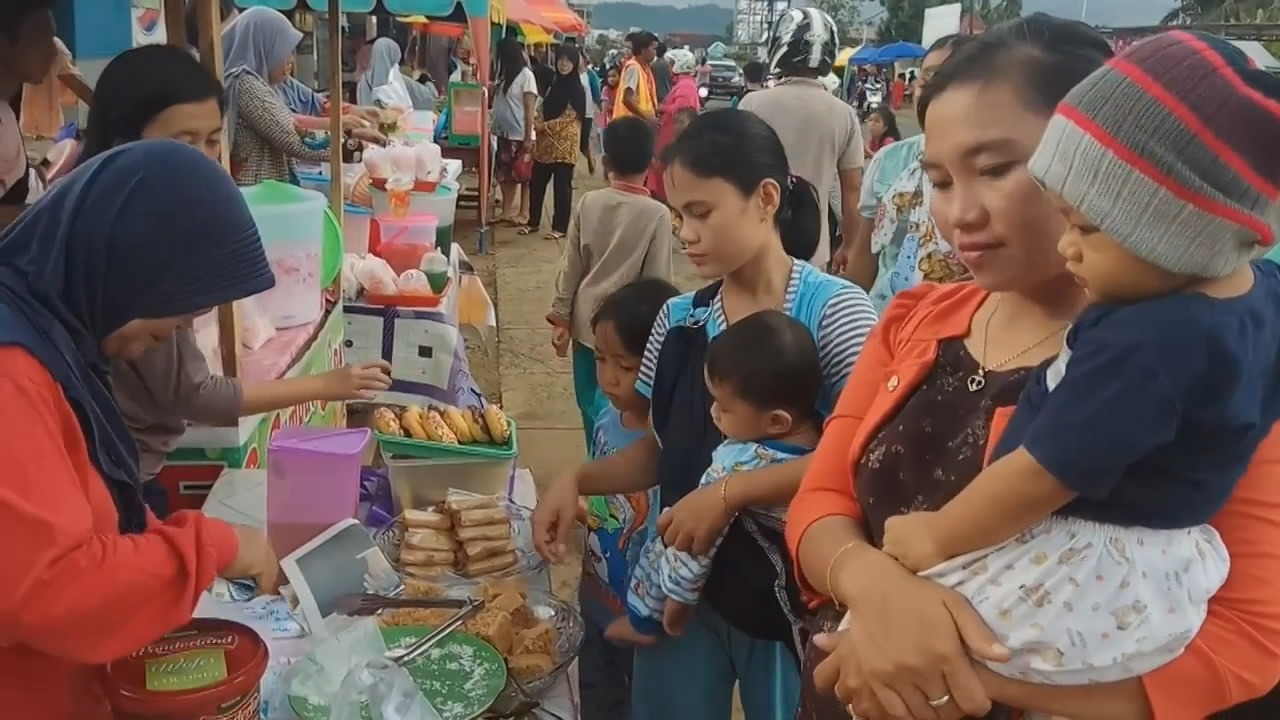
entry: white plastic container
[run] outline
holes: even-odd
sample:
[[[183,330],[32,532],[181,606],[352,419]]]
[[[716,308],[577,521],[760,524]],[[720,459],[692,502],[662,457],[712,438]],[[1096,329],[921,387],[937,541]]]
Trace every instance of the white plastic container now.
[[[363,256],[368,253],[372,218],[372,212],[367,208],[348,203],[344,206],[343,215],[343,238],[344,252]]]
[[[256,297],[259,307],[267,314],[276,330],[305,325],[319,320],[323,312],[323,290],[320,279],[324,214],[327,203],[324,194],[284,183],[270,181],[241,189],[262,238],[265,253],[276,280],[275,286]]]
[[[445,500],[450,487],[482,495],[506,495],[515,469],[515,458],[497,459],[478,458],[422,459],[400,458],[384,453],[383,457],[392,489],[395,510],[398,514],[405,508],[425,508]]]

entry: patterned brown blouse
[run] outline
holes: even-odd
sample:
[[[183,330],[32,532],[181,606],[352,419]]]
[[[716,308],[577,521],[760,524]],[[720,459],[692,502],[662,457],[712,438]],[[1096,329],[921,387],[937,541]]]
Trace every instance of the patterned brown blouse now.
[[[960,338],[942,341],[933,368],[894,419],[874,436],[854,470],[855,492],[873,544],[881,544],[886,519],[910,511],[930,511],[939,509],[973,480],[985,464],[993,413],[998,408],[1014,406],[1031,375],[1031,367],[985,373],[985,385],[977,392],[969,392],[966,382],[980,367]],[[812,670],[819,659],[811,646],[804,659],[802,696],[797,720],[848,720],[849,715],[833,697],[817,693],[812,683]],[[820,613],[815,629],[833,631],[840,620],[840,615],[828,609]],[[997,710],[989,718],[1007,717],[1005,712]]]

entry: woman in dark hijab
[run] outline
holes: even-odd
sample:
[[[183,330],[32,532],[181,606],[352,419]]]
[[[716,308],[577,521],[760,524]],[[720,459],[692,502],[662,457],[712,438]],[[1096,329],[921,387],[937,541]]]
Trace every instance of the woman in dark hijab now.
[[[518,233],[524,235],[536,233],[539,229],[547,185],[553,182],[554,206],[549,239],[563,238],[567,234],[573,198],[572,180],[580,144],[581,118],[585,117],[586,95],[578,68],[580,54],[576,46],[562,45],[556,49],[554,75],[545,92],[541,110],[541,121],[536,126],[533,169],[530,190],[531,197],[529,224]]]
[[[266,290],[274,284],[254,222],[231,176],[197,150],[171,140],[136,142],[102,153],[60,181],[0,236],[0,424],[0,538],[11,550],[0,555],[0,575],[7,588],[0,598],[0,692],[12,716],[105,720],[112,717],[102,685],[102,664],[126,656],[189,621],[197,601],[215,577],[253,578],[266,590],[276,583],[277,561],[261,532],[184,511],[161,523],[148,513],[140,495],[136,446],[112,397],[109,360],[137,355],[215,307]]]

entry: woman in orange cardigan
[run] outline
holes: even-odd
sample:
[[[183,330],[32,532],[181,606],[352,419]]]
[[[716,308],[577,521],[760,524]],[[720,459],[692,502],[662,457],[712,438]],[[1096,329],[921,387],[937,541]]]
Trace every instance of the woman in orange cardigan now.
[[[936,190],[932,210],[975,277],[972,284],[918,287],[896,298],[869,339],[832,417],[787,519],[788,544],[811,595],[848,608],[851,623],[845,632],[817,636],[805,659],[801,720],[858,717],[947,719],[986,715],[993,704],[1073,718],[1185,720],[1201,719],[1268,692],[1280,678],[1280,491],[1273,479],[1280,468],[1280,434],[1263,443],[1227,505],[1212,522],[1231,553],[1231,576],[1210,603],[1208,617],[1183,656],[1139,678],[1082,686],[1043,686],[999,676],[969,656],[1000,663],[1008,653],[961,595],[913,575],[878,549],[887,518],[909,511],[938,509],[978,474],[1007,423],[1033,368],[1061,348],[1063,332],[1086,301],[1055,250],[1064,222],[1025,168],[1059,97],[1110,54],[1103,40],[1084,25],[1034,15],[999,29],[953,56],[932,79],[921,100],[930,139],[923,163]]]

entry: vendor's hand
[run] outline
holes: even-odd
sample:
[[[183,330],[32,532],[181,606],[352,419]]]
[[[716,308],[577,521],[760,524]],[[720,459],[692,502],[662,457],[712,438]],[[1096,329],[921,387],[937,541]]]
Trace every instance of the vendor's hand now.
[[[850,624],[843,632],[815,636],[814,643],[833,652],[814,669],[814,685],[823,692],[833,691],[842,702],[851,704],[857,716],[951,720],[964,716],[982,717],[992,705],[971,663],[970,655],[994,662],[1006,662],[1010,655],[964,598],[953,591],[912,574],[886,555],[868,548],[835,568],[832,585],[845,592],[840,597],[849,604]],[[928,701],[950,698],[936,709]]]
[[[278,587],[279,561],[266,536],[261,530],[243,525],[232,524],[231,527],[237,537],[238,549],[235,559],[219,573],[220,577],[229,580],[253,580],[259,594],[275,593]]]
[[[570,333],[566,328],[557,326],[552,328],[552,344],[557,356],[563,358],[568,356],[569,347],[571,338]]]
[[[350,131],[372,127],[376,124],[357,114],[351,113],[346,113],[341,118],[343,130]]]
[[[664,511],[658,520],[658,530],[667,546],[696,555],[706,555],[710,553],[717,539],[733,519],[733,515],[723,500],[722,485],[727,479],[698,488],[680,500],[672,507]]]
[[[568,558],[568,543],[577,521],[579,510],[579,498],[577,473],[576,469],[563,475],[538,498],[532,517],[532,529],[535,548],[542,557],[553,562],[562,562]]]
[[[885,521],[882,545],[883,552],[898,560],[906,568],[917,573],[923,572],[939,564],[949,558],[941,547],[937,533],[936,512],[913,512],[907,514],[891,517]]]
[[[323,389],[322,396],[318,399],[330,401],[373,400],[376,392],[388,390],[391,385],[391,365],[386,361],[380,360],[375,362],[350,364],[319,376]]]
[[[364,127],[351,130],[350,133],[351,137],[367,143],[382,146],[387,145],[388,141],[385,135],[379,131],[376,127]]]
[[[380,112],[377,108],[371,107],[356,107],[349,112],[352,114],[361,117],[371,125],[375,126],[380,122],[381,116]]]

